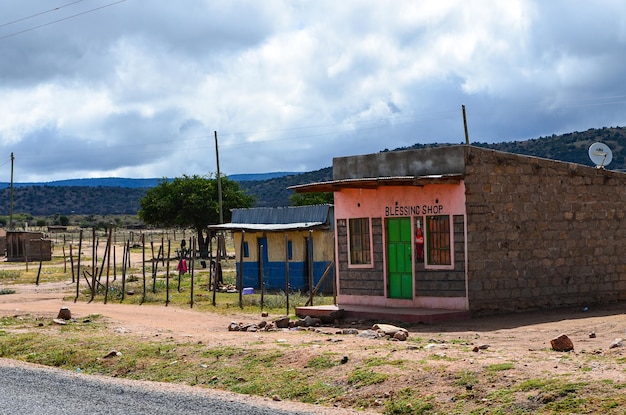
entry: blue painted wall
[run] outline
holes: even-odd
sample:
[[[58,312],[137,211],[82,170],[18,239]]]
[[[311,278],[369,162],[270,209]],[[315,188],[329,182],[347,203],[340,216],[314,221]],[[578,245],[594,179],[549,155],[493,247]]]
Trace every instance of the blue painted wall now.
[[[285,290],[285,281],[286,277],[285,268],[285,262],[269,262],[264,268],[264,281],[266,290]],[[289,262],[289,272],[290,286],[291,290],[308,291],[307,275],[304,262]],[[243,277],[243,287],[251,287],[260,290],[259,277],[259,264],[256,262],[244,262]],[[314,287],[319,281],[330,262],[314,262],[313,269]],[[320,291],[326,294],[332,294],[332,283],[334,276],[334,267],[326,277]],[[240,263],[237,263],[236,269],[238,278],[240,273]]]

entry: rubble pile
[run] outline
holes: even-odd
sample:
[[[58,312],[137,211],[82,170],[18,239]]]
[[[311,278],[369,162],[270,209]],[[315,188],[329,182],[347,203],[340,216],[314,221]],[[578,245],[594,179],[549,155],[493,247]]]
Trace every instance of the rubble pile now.
[[[287,316],[283,316],[270,321],[263,320],[258,323],[231,322],[228,326],[228,331],[254,332],[263,331],[290,330],[299,330],[297,329],[309,330],[314,329],[322,333],[324,332],[316,328],[322,327],[322,320],[318,318],[307,316],[296,320],[292,320]],[[341,329],[337,331],[324,334],[351,335],[356,335],[360,337],[372,339],[386,339],[394,341],[406,341],[409,336],[408,331],[404,328],[386,324],[375,324],[369,329],[361,331],[354,328]]]

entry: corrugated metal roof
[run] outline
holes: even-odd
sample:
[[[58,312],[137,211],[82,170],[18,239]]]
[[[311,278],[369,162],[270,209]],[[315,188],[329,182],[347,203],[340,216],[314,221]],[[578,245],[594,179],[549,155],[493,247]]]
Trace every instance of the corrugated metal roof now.
[[[334,229],[334,217],[332,205],[310,205],[312,206],[288,207],[258,208],[242,209],[233,209],[231,223],[209,226],[209,229],[215,230],[252,231],[286,231],[312,229]]]
[[[332,216],[331,205],[312,205],[310,206],[286,207],[264,208],[238,209],[234,209],[232,212],[231,224],[284,224],[307,223],[328,223],[332,222]]]
[[[312,192],[333,192],[345,188],[375,188],[381,186],[400,186],[404,185],[423,186],[429,184],[452,183],[458,183],[463,179],[464,175],[454,174],[440,174],[436,175],[414,176],[369,177],[352,179],[344,179],[292,186],[288,188],[299,193]]]
[[[213,230],[250,231],[292,231],[297,230],[320,229],[328,229],[329,225],[321,222],[307,222],[305,223],[273,224],[260,224],[242,223],[240,224],[232,223],[217,225],[212,225],[208,227]]]

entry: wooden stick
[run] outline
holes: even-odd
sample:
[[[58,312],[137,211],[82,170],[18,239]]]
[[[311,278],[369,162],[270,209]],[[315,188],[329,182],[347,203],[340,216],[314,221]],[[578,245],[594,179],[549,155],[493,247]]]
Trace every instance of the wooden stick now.
[[[77,300],[79,296],[80,273],[80,265],[81,255],[82,245],[83,235],[83,231],[81,228],[79,235],[79,242],[78,253],[76,279],[76,296],[74,302],[76,303]],[[72,274],[74,275],[74,271]]]
[[[259,254],[260,262],[259,260],[260,267],[259,271],[260,275],[260,285],[261,295],[260,300],[261,304],[261,310],[263,310],[264,306],[264,291],[265,293],[264,284],[264,262],[263,260],[264,256],[263,256],[266,249],[263,245],[259,245]]]
[[[122,273],[122,289],[121,302],[123,302],[125,298],[126,284],[127,261],[126,257],[130,255],[130,240],[127,240],[126,244],[124,246],[123,260]]]
[[[71,243],[69,247],[70,249],[70,261],[71,265],[72,283],[76,282],[75,281],[75,274],[73,256],[73,246]]]
[[[142,233],[142,268],[143,284],[142,299],[140,305],[141,303],[142,305],[145,300],[146,292],[146,279],[145,258],[145,234]]]
[[[112,242],[112,238],[113,230],[111,226],[109,229],[109,233],[107,242],[106,257],[107,262],[106,269],[107,269],[106,274],[106,278],[105,293],[104,302],[106,305],[108,298],[109,285],[110,267],[110,256],[111,249],[110,249]]]
[[[289,234],[285,233],[285,283],[286,305],[286,315],[289,315],[290,306],[289,303],[289,286],[290,282],[289,267],[289,258],[288,239],[288,235]]]
[[[240,271],[238,277],[238,281],[239,299],[239,305],[242,310],[243,308],[243,273],[244,269],[243,265],[244,259],[244,246],[245,234],[245,230],[242,230],[242,236],[240,250]]]
[[[190,262],[189,266],[190,270],[190,307],[193,308],[194,302],[194,270],[196,242],[196,238],[194,236],[192,244],[192,254],[190,254]]]
[[[169,303],[169,280],[170,274],[169,276],[170,268],[170,256],[171,242],[168,238],[167,264],[166,269],[166,307]]]
[[[36,279],[36,284],[38,287],[41,272],[43,259],[42,254],[43,237],[39,242],[39,256],[40,258],[38,271]]]
[[[94,226],[92,229],[92,282],[90,286],[91,290],[91,296],[89,302],[90,304],[93,300],[95,295],[96,277],[96,260],[97,250],[95,241],[96,239],[96,230]]]
[[[154,253],[154,244],[152,240],[150,241],[151,251],[151,257],[152,255],[151,264],[152,285],[152,293],[156,293],[156,264],[158,260],[155,258]]]

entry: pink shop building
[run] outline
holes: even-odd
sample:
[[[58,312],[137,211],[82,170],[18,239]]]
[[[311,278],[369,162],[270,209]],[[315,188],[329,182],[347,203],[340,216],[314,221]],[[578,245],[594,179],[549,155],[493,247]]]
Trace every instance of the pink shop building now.
[[[453,146],[337,158],[333,159],[333,181],[292,187],[298,192],[334,191],[336,271],[338,294],[338,307],[357,316],[386,317],[409,321],[432,321],[440,318],[468,316],[473,313],[487,313],[626,300],[626,256],[617,255],[626,234],[626,219],[623,208],[626,197],[626,174],[587,166],[495,151],[468,145]]]

